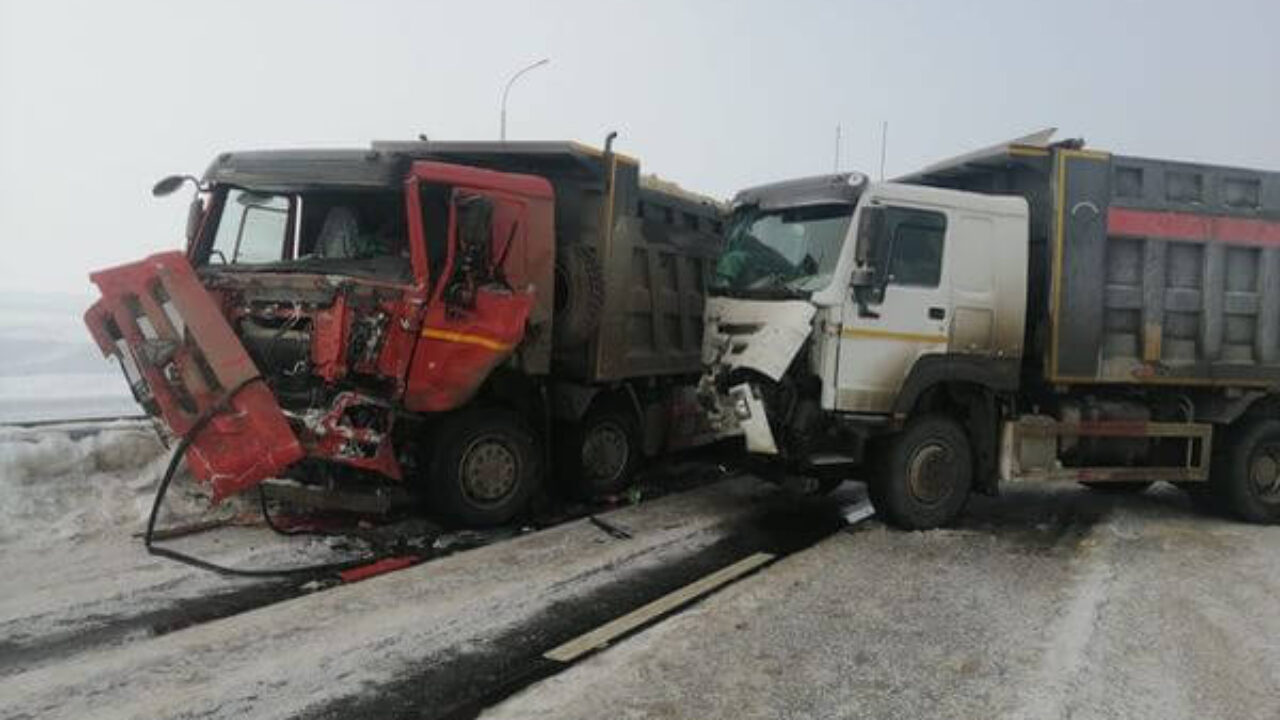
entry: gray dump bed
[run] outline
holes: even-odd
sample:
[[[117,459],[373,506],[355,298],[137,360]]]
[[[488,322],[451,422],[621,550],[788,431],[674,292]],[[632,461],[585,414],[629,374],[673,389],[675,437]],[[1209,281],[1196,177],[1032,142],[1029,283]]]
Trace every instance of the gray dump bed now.
[[[1036,147],[1013,143],[941,163],[901,180],[983,192],[1023,194],[1032,208],[1029,327],[1028,341],[1035,354],[1029,371],[1050,382],[1061,384],[1146,384],[1280,387],[1280,173],[1131,157],[1084,149],[1079,142]]]

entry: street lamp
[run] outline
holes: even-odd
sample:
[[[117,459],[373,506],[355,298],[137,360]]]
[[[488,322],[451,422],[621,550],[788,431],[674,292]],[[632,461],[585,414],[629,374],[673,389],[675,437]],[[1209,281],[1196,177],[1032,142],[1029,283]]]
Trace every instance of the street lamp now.
[[[514,74],[505,85],[502,96],[501,109],[500,140],[505,142],[506,138],[507,97],[511,88],[515,81],[525,74],[537,68],[549,63],[549,58],[544,58],[525,67]]]

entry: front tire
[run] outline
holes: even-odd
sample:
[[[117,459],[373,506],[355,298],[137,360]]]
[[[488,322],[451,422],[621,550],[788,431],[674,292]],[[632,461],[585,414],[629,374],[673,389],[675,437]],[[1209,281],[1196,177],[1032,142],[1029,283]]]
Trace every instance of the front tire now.
[[[534,435],[516,413],[500,408],[475,408],[462,411],[448,418],[437,438],[429,467],[429,493],[433,506],[451,520],[465,526],[486,527],[508,523],[524,510],[541,483],[543,469],[538,443]]]
[[[1233,514],[1246,521],[1264,524],[1280,524],[1280,420],[1262,420],[1228,431],[1226,446],[1214,466],[1210,482],[1222,505]]]
[[[936,528],[954,520],[966,502],[972,483],[972,452],[967,434],[955,420],[941,415],[927,415],[911,421],[903,432],[891,439],[881,455],[877,475],[867,485],[876,512],[890,523],[903,529],[916,530]]]

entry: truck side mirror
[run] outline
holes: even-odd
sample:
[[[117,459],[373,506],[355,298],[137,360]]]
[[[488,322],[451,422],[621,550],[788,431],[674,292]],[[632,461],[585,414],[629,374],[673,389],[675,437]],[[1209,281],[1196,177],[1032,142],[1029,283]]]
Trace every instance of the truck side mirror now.
[[[189,206],[185,231],[185,236],[189,244],[194,242],[199,231],[204,212],[204,201],[198,193],[192,200]]]
[[[868,307],[882,302],[887,270],[886,265],[888,245],[886,238],[886,208],[869,205],[863,208],[860,218],[855,250],[856,265],[851,278],[851,285],[860,316],[875,318],[880,316]]]

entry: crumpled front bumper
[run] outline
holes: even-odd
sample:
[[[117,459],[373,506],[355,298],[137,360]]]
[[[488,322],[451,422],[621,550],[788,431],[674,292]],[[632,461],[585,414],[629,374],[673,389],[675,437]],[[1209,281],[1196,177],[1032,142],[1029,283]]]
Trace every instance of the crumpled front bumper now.
[[[718,437],[743,436],[749,453],[776,455],[779,451],[768,421],[766,407],[758,388],[751,383],[745,382],[732,386],[723,392],[717,389],[710,375],[704,377],[698,392],[707,413],[709,424]]]
[[[253,486],[265,478],[275,476],[304,456],[304,450],[270,389],[257,379],[258,371],[216,303],[202,285],[182,252],[156,253],[142,261],[95,272],[90,276],[103,295],[84,315],[85,323],[105,356],[118,358],[137,401],[151,414],[160,417],[174,435],[182,436],[194,431],[186,461],[194,476],[210,485],[215,501]],[[214,414],[207,424],[199,424],[206,414]]]

